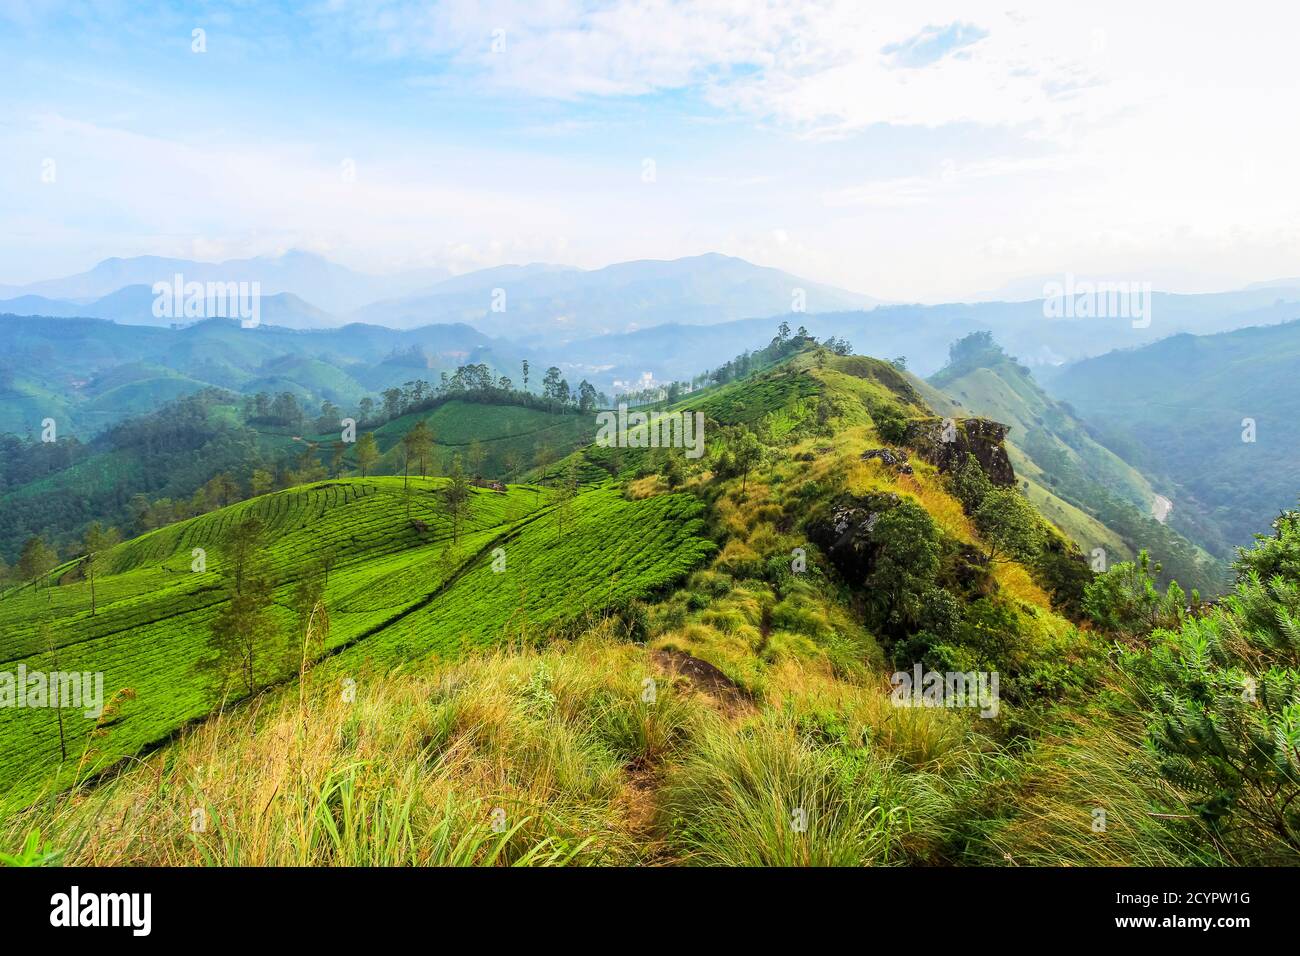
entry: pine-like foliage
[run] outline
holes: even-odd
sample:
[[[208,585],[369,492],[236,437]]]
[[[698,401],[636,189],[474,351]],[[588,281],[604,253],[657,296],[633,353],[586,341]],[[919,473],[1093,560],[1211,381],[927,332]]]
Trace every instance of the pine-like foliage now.
[[[1246,863],[1300,862],[1300,573],[1300,512],[1287,512],[1275,523],[1273,536],[1258,536],[1257,547],[1241,554],[1236,565],[1239,577],[1234,593],[1203,616],[1189,615],[1176,627],[1153,630],[1151,655],[1131,655],[1130,662],[1146,688],[1153,708],[1148,738],[1166,778],[1189,794],[1212,838]],[[1265,579],[1260,571],[1275,572]]]

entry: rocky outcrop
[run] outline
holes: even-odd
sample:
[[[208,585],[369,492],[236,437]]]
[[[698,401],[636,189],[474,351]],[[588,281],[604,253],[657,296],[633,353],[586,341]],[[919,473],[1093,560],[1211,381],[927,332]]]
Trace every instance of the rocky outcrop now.
[[[1003,443],[1010,427],[985,418],[948,419],[927,418],[908,421],[905,441],[921,458],[935,466],[942,473],[950,473],[960,467],[966,460],[972,454],[993,485],[1007,487],[1015,484],[1015,474]]]
[[[898,449],[884,448],[874,448],[865,452],[861,455],[862,460],[880,460],[884,465],[894,468],[899,474],[912,474],[913,470],[906,453]]]
[[[898,505],[900,497],[893,493],[874,493],[863,496],[843,499],[809,523],[810,538],[831,560],[841,574],[850,582],[860,582],[872,568],[881,546],[871,535],[880,516]]]

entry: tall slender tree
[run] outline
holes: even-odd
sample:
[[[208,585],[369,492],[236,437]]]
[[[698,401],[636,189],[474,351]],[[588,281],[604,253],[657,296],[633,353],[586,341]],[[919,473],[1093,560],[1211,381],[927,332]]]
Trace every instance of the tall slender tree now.
[[[369,470],[379,458],[379,451],[373,433],[368,432],[361,435],[357,442],[355,452],[358,468],[362,478],[366,477]]]
[[[83,561],[83,567],[90,584],[92,604],[91,612],[93,617],[97,612],[95,578],[101,554],[121,541],[120,531],[113,527],[105,528],[98,522],[93,522],[86,530],[83,540],[83,546],[86,552],[86,556]]]
[[[453,456],[449,473],[449,483],[444,493],[447,513],[452,525],[454,543],[458,542],[462,524],[468,515],[471,493],[469,481],[465,475],[459,454]]]

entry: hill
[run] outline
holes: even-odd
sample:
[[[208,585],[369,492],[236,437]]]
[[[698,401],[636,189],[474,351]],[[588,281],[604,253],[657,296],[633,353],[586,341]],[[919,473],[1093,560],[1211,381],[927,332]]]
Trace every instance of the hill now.
[[[386,276],[374,276],[352,270],[305,251],[293,250],[281,255],[211,262],[154,256],[116,257],[104,260],[81,274],[5,288],[9,297],[38,296],[48,300],[66,300],[83,305],[94,300],[101,300],[128,287],[142,286],[150,290],[155,282],[171,282],[178,272],[188,282],[259,282],[263,295],[272,296],[285,293],[339,315],[380,298],[403,294],[432,284],[447,277],[445,269],[413,270]],[[59,311],[25,312],[13,309],[18,314],[65,315]]]
[[[224,504],[249,492],[256,471],[280,486],[297,481],[314,469],[320,477],[356,467],[356,445],[346,446],[342,460],[333,460],[340,431],[316,432],[315,420],[292,424],[249,417],[250,408],[234,394],[215,389],[192,390],[193,384],[148,366],[121,366],[90,383],[91,397],[79,411],[86,417],[103,397],[154,408],[150,413],[117,423],[87,443],[65,438],[53,443],[0,435],[5,458],[0,467],[0,558],[15,560],[25,540],[39,534],[63,553],[80,547],[80,534],[92,520],[136,532]],[[425,464],[428,475],[447,474],[457,453],[472,474],[501,478],[520,476],[590,441],[595,431],[591,417],[517,404],[526,398],[498,392],[490,396],[445,396],[423,411],[402,414],[376,424],[360,423],[360,433],[373,432],[379,457],[367,469],[371,475],[400,474],[407,468],[400,440],[420,419],[429,427],[433,443]],[[315,371],[317,389],[352,405],[357,393],[338,389],[330,380],[336,368],[322,362],[305,371],[297,360],[287,360],[296,368],[280,370],[285,377],[258,380],[263,390],[302,391],[293,385]],[[155,406],[171,390],[182,397]]]
[[[1207,595],[1219,594],[1227,585],[1226,554],[1212,555],[1154,517],[1160,494],[1147,477],[1103,444],[1069,407],[1052,399],[1036,382],[1030,370],[1006,354],[987,333],[969,335],[952,346],[949,364],[921,387],[933,407],[947,415],[978,414],[1011,426],[1006,443],[1017,475],[1036,507],[1070,535],[1087,554],[1100,546],[1110,561],[1133,559],[1144,549],[1162,563],[1164,580],[1174,579]]]
[[[572,510],[575,518],[563,536],[556,529],[553,493],[535,486],[514,486],[505,494],[475,489],[458,538],[439,500],[446,481],[414,478],[408,502],[401,478],[329,481],[276,493],[164,528],[122,544],[102,556],[95,615],[90,613],[90,587],[70,564],[56,571],[50,589],[27,587],[0,600],[1,657],[7,670],[52,671],[56,655],[64,668],[103,673],[108,697],[129,687],[134,699],[112,723],[111,746],[86,739],[94,724],[80,721],[69,746],[78,759],[93,744],[92,765],[113,761],[166,736],[211,708],[203,675],[196,671],[209,623],[222,602],[223,534],[232,524],[256,515],[265,527],[268,544],[264,560],[273,585],[276,621],[290,627],[293,590],[313,561],[328,552],[334,562],[323,598],[330,607],[330,634],[322,649],[338,668],[360,667],[364,661],[394,662],[496,641],[516,621],[543,629],[647,594],[677,578],[710,551],[691,500],[673,495],[634,503],[601,486],[584,489]],[[58,730],[47,711],[0,710],[0,778],[8,788],[48,775],[59,764]],[[501,578],[489,567],[495,547],[506,547],[513,574]],[[193,571],[194,548],[206,550],[206,571]]]
[[[178,328],[147,328],[94,319],[0,316],[0,432],[26,433],[47,417],[55,417],[61,434],[86,439],[124,418],[155,410],[161,401],[212,386],[248,394],[289,391],[315,411],[324,400],[351,406],[364,396],[420,378],[432,381],[464,364],[486,364],[495,374],[518,375],[521,353],[464,325],[431,326],[406,333],[364,325],[308,332],[268,324],[245,329],[235,320],[213,319]],[[98,383],[136,379],[133,389],[116,395]],[[139,375],[144,368],[153,370],[148,377]],[[152,395],[153,407],[143,404]]]
[[[972,416],[945,423],[925,398],[925,385],[885,361],[833,353],[802,338],[780,341],[786,360],[656,410],[705,416],[705,457],[642,444],[643,426],[611,444],[583,448],[537,473],[544,483],[470,491],[470,510],[457,521],[450,479],[320,481],[251,499],[114,546],[99,558],[99,612],[90,615],[85,563],[75,561],[0,601],[9,664],[105,668],[107,694],[121,689],[86,745],[87,720],[36,709],[0,711],[6,772],[22,783],[0,825],[0,842],[19,846],[33,829],[47,858],[69,862],[328,864],[1076,864],[1196,864],[1293,859],[1300,848],[1237,815],[1233,807],[1289,798],[1264,779],[1236,779],[1237,798],[1205,822],[1200,756],[1168,730],[1181,681],[1222,680],[1239,704],[1241,675],[1188,673],[1191,661],[1169,657],[1225,629],[1277,656],[1286,643],[1250,629],[1282,626],[1270,604],[1294,606],[1295,592],[1245,575],[1234,603],[1189,609],[1182,590],[1157,591],[1141,565],[1122,563],[1095,577],[1076,548],[1023,500],[999,423]],[[210,720],[214,689],[194,667],[226,620],[265,600],[249,622],[293,650],[293,662],[263,653],[254,696],[238,690]],[[1300,514],[1256,549],[1251,570],[1295,574]],[[240,554],[268,591],[238,590]],[[271,531],[255,543],[245,532],[253,516]],[[73,744],[57,775],[60,727]],[[206,569],[191,571],[195,546],[205,549]],[[65,797],[35,794],[75,783]],[[1095,807],[1109,814],[1099,838]]]
[[[1116,352],[1072,365],[1049,383],[1051,392],[1086,416],[1111,448],[1145,472],[1169,482],[1174,505],[1170,523],[1220,555],[1250,543],[1253,534],[1282,510],[1294,505],[1300,483],[1300,390],[1294,386],[1300,375],[1300,321],[1205,336],[1177,335],[1139,349]]]

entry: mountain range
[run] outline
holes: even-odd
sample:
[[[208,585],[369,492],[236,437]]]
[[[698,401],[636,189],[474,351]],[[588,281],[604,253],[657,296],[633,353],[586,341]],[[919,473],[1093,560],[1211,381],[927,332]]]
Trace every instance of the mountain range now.
[[[974,330],[991,330],[1014,358],[1049,378],[1055,368],[1113,350],[1140,347],[1181,332],[1201,335],[1300,319],[1300,281],[1281,279],[1233,291],[1194,295],[1151,293],[1145,322],[1123,318],[1057,317],[1043,297],[1025,300],[925,305],[891,303],[727,256],[711,254],[664,261],[639,259],[590,270],[543,263],[498,266],[450,277],[441,269],[414,270],[387,276],[365,275],[310,253],[296,251],[277,256],[209,263],[156,257],[105,260],[89,271],[69,277],[0,288],[0,313],[109,319],[120,324],[170,326],[195,320],[153,316],[153,284],[180,275],[187,281],[258,281],[261,289],[261,322],[298,330],[333,329],[356,323],[402,330],[464,323],[491,337],[506,339],[547,364],[558,364],[605,387],[650,376],[659,381],[691,377],[704,365],[721,363],[752,342],[776,315],[821,337],[837,336],[874,355],[906,356],[910,368],[927,376],[944,366],[949,344]]]

